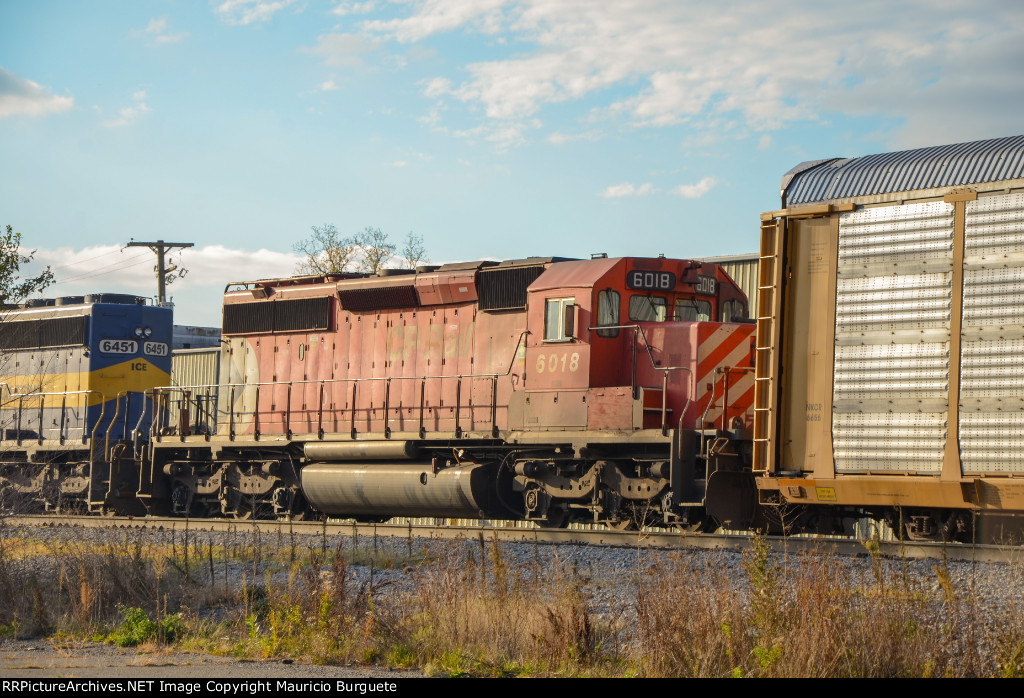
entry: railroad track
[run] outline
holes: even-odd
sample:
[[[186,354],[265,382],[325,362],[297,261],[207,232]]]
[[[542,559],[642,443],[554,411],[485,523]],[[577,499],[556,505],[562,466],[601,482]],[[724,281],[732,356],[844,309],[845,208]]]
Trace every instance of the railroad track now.
[[[19,515],[0,518],[0,526],[107,528],[147,530],[206,531],[214,532],[257,531],[263,536],[285,532],[306,536],[318,535],[399,538],[423,538],[440,540],[479,539],[547,544],[570,544],[613,547],[636,547],[656,549],[693,549],[741,551],[749,547],[754,535],[738,533],[697,534],[655,529],[620,531],[603,528],[546,529],[487,522],[474,525],[435,525],[409,522],[367,523],[340,520],[310,521],[187,519],[166,517],[114,518],[61,515]],[[766,540],[774,551],[793,553],[829,551],[842,555],[877,555],[911,559],[939,559],[982,562],[1020,562],[1024,555],[1024,547],[900,541],[865,541],[836,536],[794,537],[767,536]]]

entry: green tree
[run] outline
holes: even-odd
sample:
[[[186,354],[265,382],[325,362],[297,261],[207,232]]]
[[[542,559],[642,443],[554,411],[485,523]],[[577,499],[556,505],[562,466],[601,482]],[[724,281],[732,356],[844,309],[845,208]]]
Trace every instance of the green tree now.
[[[21,302],[33,294],[42,291],[54,282],[54,276],[49,266],[37,275],[23,278],[19,274],[21,265],[30,263],[36,251],[25,253],[21,250],[21,234],[14,231],[11,225],[6,225],[5,230],[0,236],[0,304],[12,304]]]

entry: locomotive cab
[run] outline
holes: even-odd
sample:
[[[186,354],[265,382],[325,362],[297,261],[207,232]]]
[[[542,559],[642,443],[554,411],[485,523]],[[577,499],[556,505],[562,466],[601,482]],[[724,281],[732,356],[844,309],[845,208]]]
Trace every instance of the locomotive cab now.
[[[713,423],[717,414],[704,414],[715,393],[722,403],[726,383],[731,383],[733,399],[752,388],[752,381],[743,377],[751,366],[750,325],[736,323],[746,318],[746,296],[718,264],[660,258],[601,258],[554,264],[528,287],[528,326],[522,424],[526,428],[539,424],[567,429],[627,430],[703,427],[701,416]],[[733,414],[746,424],[750,398],[732,404]],[[724,361],[733,375],[707,376],[708,369],[719,369]],[[708,379],[717,385],[707,390]],[[721,404],[714,410],[729,411]]]
[[[552,525],[568,520],[604,520],[623,526],[655,522],[706,525],[705,499],[711,474],[723,468],[743,469],[743,457],[732,447],[744,436],[752,421],[754,344],[752,323],[746,322],[745,294],[717,264],[659,258],[603,258],[552,264],[528,288],[524,390],[512,395],[510,427],[529,434],[538,430],[565,432],[577,457],[518,462],[514,487],[523,493],[528,518]]]

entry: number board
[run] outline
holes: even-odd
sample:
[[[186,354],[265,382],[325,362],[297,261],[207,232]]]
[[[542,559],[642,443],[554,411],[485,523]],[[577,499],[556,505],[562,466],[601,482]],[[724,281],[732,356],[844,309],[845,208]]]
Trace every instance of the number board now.
[[[146,341],[143,346],[143,350],[146,355],[163,357],[168,355],[168,347],[167,343],[162,342]]]
[[[671,291],[676,286],[676,277],[674,273],[667,271],[658,271],[632,270],[627,273],[627,287],[634,290],[644,290]]]
[[[107,339],[101,339],[99,343],[99,349],[101,353],[118,354],[135,354],[138,350],[138,342],[131,340]]]
[[[697,284],[695,286],[695,293],[703,295],[715,295],[717,290],[717,281],[715,277],[711,276],[699,275]]]

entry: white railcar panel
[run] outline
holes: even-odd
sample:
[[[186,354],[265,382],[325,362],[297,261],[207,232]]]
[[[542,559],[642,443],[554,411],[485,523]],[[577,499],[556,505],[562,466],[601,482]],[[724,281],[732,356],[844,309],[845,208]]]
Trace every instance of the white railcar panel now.
[[[1024,455],[1019,446],[1024,440],[1024,414],[1021,410],[1024,391],[1024,194],[1010,194],[985,197],[967,203],[966,212],[959,430],[960,453],[964,473],[971,475],[989,473],[1024,473]]]
[[[953,207],[943,201],[859,210],[840,218],[832,429],[836,470],[841,473],[880,472],[939,473],[946,439],[949,374],[953,231]]]

